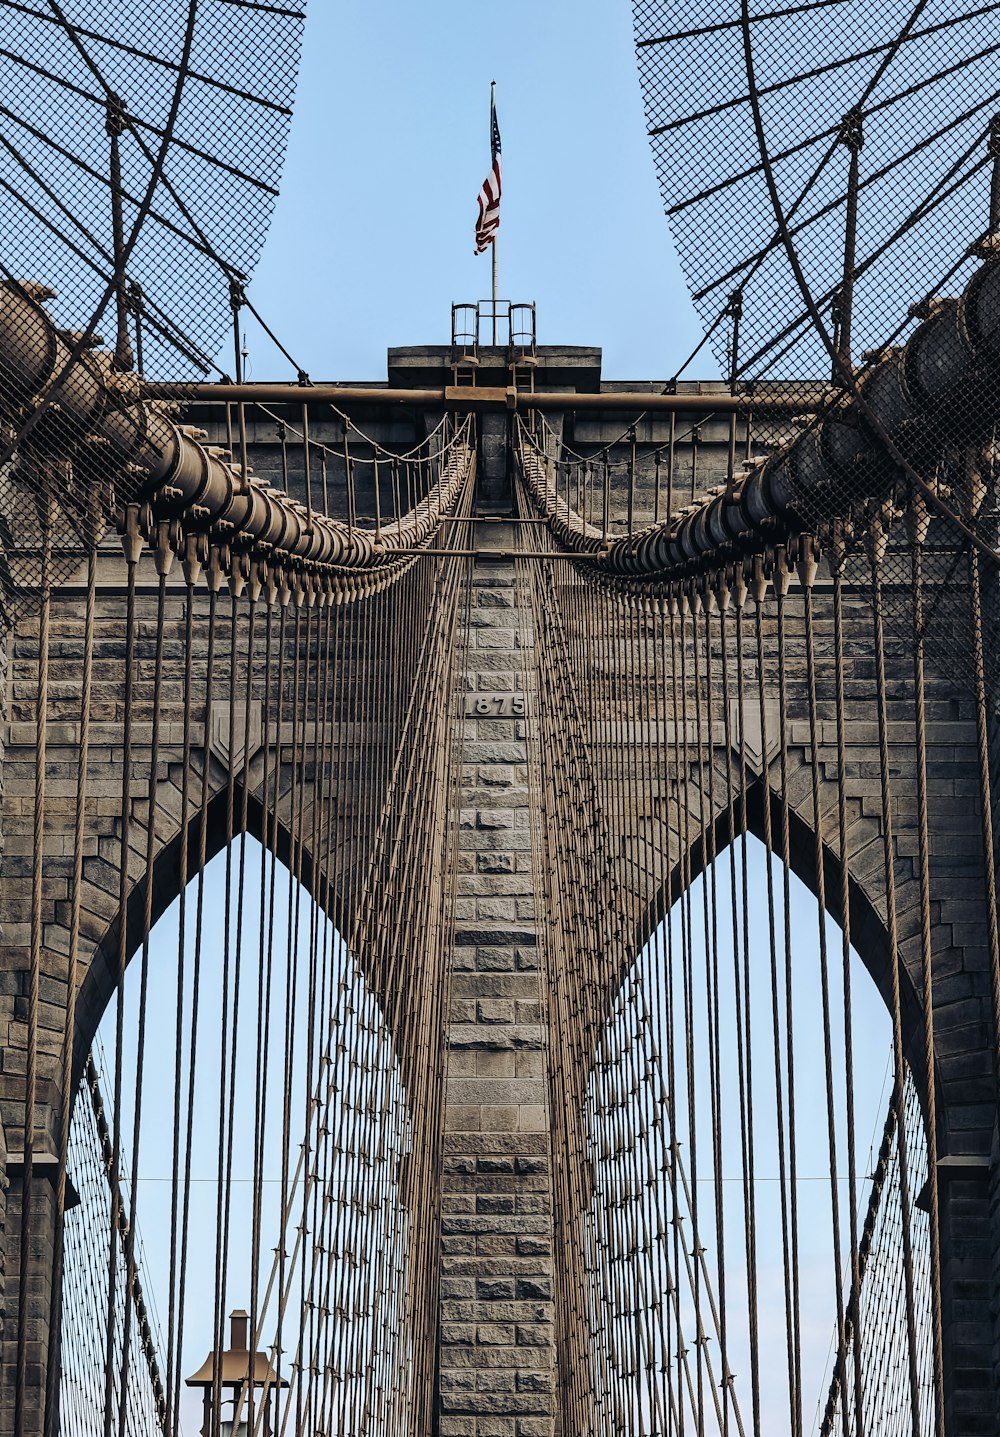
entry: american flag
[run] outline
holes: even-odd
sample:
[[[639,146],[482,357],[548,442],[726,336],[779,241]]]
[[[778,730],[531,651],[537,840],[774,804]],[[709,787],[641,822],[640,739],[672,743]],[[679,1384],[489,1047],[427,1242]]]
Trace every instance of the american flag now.
[[[494,99],[491,103],[491,136],[492,170],[484,182],[478,198],[479,215],[476,226],[476,254],[483,254],[495,240],[500,221],[501,175],[501,143]]]

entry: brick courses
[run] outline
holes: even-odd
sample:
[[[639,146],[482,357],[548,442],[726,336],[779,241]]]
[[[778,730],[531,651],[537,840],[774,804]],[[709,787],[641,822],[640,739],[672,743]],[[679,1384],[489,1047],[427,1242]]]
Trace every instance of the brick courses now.
[[[538,934],[534,908],[526,719],[473,717],[465,720],[455,943],[448,1031],[448,1064],[441,1261],[440,1437],[553,1437],[555,1347],[549,1119]],[[472,575],[465,686],[470,694],[523,691],[530,657],[530,618],[521,607],[512,566],[478,561]]]

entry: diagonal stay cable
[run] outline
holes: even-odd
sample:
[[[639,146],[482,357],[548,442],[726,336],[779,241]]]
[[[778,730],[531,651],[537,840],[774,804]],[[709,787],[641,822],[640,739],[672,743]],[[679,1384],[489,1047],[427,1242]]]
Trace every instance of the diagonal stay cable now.
[[[110,178],[48,134],[4,105],[0,105],[0,113],[45,146],[66,160],[84,174],[105,188],[112,189]],[[208,258],[216,258],[210,245],[201,242],[151,206],[147,220],[157,224],[200,251]],[[140,201],[123,186],[119,189],[122,199],[137,208]]]
[[[934,131],[865,177],[858,185],[858,193],[878,184],[907,161],[920,154],[951,131],[996,101],[1000,95],[1000,91],[995,91],[989,98],[965,111],[947,124]],[[789,233],[798,236],[813,224],[835,212],[845,203],[845,197],[839,196],[789,227]],[[695,300],[705,297],[722,284],[740,274],[748,261],[744,260],[729,269],[691,297]],[[965,150],[957,163],[961,163],[970,156],[988,133],[989,125],[978,129],[971,145]],[[773,250],[773,244],[749,257],[754,261],[765,258]]]
[[[987,155],[979,161],[966,173],[924,200],[923,205],[912,211],[887,239],[866,257],[854,270],[855,277],[865,273],[889,251],[894,243],[968,183],[991,162]],[[747,367],[752,366],[773,347],[796,328],[800,328],[810,321],[816,324],[822,307],[829,302],[836,290],[835,285],[825,291],[792,321],[750,356],[745,363]],[[963,253],[959,262],[951,267],[941,283],[945,282],[967,261],[968,253]],[[970,151],[960,157],[946,178],[951,181],[955,169],[968,158],[974,147],[970,147]],[[898,335],[911,319],[908,313],[894,333]]]
[[[883,58],[868,81],[855,107],[862,111],[906,40],[916,37],[910,32],[926,5],[926,0],[917,0],[907,20],[889,47],[879,47],[873,52],[882,54]],[[714,281],[712,285],[692,296],[695,302],[727,279],[740,275],[740,287],[744,288],[757,272],[768,256],[781,242],[780,226],[766,247],[753,258]],[[793,218],[812,191],[840,143],[840,126],[838,126],[828,146],[802,187],[787,216],[789,220]],[[754,106],[755,118],[759,111],[756,84],[752,79],[749,96]],[[743,273],[745,263],[751,263],[750,271]],[[773,161],[772,167],[767,173],[773,183]],[[747,19],[743,33],[748,36],[749,32]],[[745,372],[748,366],[745,362],[741,367]],[[651,134],[662,133],[653,130]]]
[[[173,146],[200,159],[273,196],[277,196],[277,190],[249,173],[231,165],[197,146],[173,136],[171,132],[150,122],[130,117],[129,123],[149,132],[165,141],[168,147]],[[43,66],[34,63],[13,51],[0,47],[0,55],[63,89],[97,105],[104,106],[105,98],[77,85]],[[179,81],[188,78],[186,73],[179,73]]]
[[[925,77],[866,107],[865,118],[878,114],[934,85],[949,79],[981,60],[992,56],[1000,46],[993,44]],[[763,173],[764,165],[758,162],[667,208],[666,215],[671,217],[745,180]],[[771,155],[772,164],[776,164],[801,153],[820,141],[840,134],[843,125],[839,122]],[[983,100],[982,105],[974,107],[975,111],[995,102],[995,93]]]
[[[223,275],[230,283],[235,279],[242,282],[245,277],[236,267],[223,259],[164,170],[161,179],[164,188],[189,225],[203,252],[217,264]],[[69,36],[87,66],[105,93],[104,103],[114,98],[114,92],[95,61],[82,44],[79,28],[75,26]],[[271,340],[304,381],[308,377],[268,325],[262,316],[242,290],[241,285],[241,298]],[[279,190],[197,149],[195,153],[272,195],[277,196]],[[125,120],[128,127],[147,162],[152,163],[152,156],[136,127],[146,128],[156,132],[155,128],[126,113]],[[55,10],[57,0],[48,0]],[[180,148],[191,148],[178,141]]]
[[[728,30],[738,29],[741,23],[739,20],[731,20],[662,35],[645,38],[637,42],[636,48],[641,49],[698,37],[718,34]],[[759,24],[816,10],[848,3],[848,0],[809,0],[811,2],[759,13],[751,17],[751,23]]]
[[[167,315],[144,294],[144,314],[147,324],[184,357],[194,364],[204,374],[214,370],[224,377],[223,372]],[[107,271],[63,232],[55,222],[36,206],[27,201],[9,181],[0,178],[0,186],[20,202],[24,209],[102,280]],[[101,244],[80,221],[67,210],[50,189],[31,169],[4,136],[0,135],[0,142],[24,168],[96,249],[99,255],[110,263],[111,257]],[[0,104],[0,114],[5,109]]]
[[[76,33],[83,39],[90,39],[120,52],[143,60],[176,73],[179,69],[178,63],[140,47],[130,45],[110,34],[105,34],[75,24]],[[224,82],[210,75],[191,69],[188,73],[188,78],[254,104],[289,117],[292,112],[289,107]],[[19,0],[0,0],[0,8],[14,11],[51,25],[61,26],[59,19]]]
[[[888,49],[863,90],[854,108],[862,112],[916,21],[926,6],[927,0],[917,0],[905,24],[898,34],[892,47]],[[838,147],[840,129],[814,168],[788,212],[787,220],[792,220],[814,187]],[[740,281],[743,287],[754,277],[766,258],[782,241],[780,225],[768,245],[755,259],[750,269]],[[759,115],[760,105],[755,79],[751,76],[750,93],[755,119]],[[777,194],[772,165],[767,174],[770,190]],[[758,143],[763,158],[762,122]]]
[[[769,97],[808,80],[823,78],[832,72],[880,55],[884,57],[868,90],[868,94],[895,58],[904,43],[921,40],[959,26],[974,17],[994,12],[1000,8],[996,0],[978,10],[942,21],[919,30],[911,30],[913,18],[926,7],[927,0],[920,0],[910,20],[892,40],[856,51],[848,55],[763,86],[753,87],[757,98]],[[747,92],[651,129],[647,132],[653,137],[678,129],[701,120],[753,102],[751,94]]]
[[[183,69],[179,72],[161,141],[142,202],[120,256],[120,267],[124,271],[137,242],[162,174],[179,115],[187,64],[193,44],[199,0],[189,0],[181,51]],[[34,428],[47,411],[65,378],[90,343],[106,307],[116,292],[116,278],[112,275],[88,323],[71,346],[67,360],[61,371],[52,377],[27,420],[0,448],[0,464],[5,463],[18,445]],[[48,1],[71,36],[72,30],[56,0]]]

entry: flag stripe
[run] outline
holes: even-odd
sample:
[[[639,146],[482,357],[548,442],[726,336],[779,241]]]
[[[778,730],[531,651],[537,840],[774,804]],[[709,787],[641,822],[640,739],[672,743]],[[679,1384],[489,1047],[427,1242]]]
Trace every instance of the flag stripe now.
[[[483,184],[478,197],[478,217],[475,234],[476,254],[482,254],[494,243],[500,222],[500,202],[502,190],[501,173],[501,147],[500,134],[494,104],[491,108],[491,137],[492,169]]]

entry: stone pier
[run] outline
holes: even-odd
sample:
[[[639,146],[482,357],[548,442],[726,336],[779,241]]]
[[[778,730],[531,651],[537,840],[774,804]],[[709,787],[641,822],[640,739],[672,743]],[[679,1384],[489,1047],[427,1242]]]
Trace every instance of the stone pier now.
[[[530,616],[520,607],[515,573],[511,564],[478,560],[471,579],[456,935],[449,1029],[441,1277],[440,1437],[551,1437],[554,1431],[555,1340],[554,1335],[552,1213],[548,1095],[540,975],[541,952],[534,911],[526,723],[531,722],[524,667],[530,644]]]

